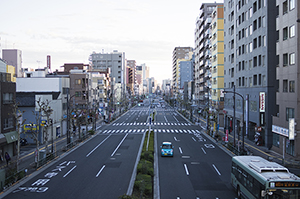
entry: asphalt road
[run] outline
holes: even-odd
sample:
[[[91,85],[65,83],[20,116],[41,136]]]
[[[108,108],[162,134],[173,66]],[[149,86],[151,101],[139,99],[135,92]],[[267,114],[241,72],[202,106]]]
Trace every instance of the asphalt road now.
[[[122,116],[111,124],[105,125],[99,129],[100,131],[96,136],[61,158],[57,160],[44,169],[42,169],[39,173],[16,185],[11,193],[3,198],[42,198],[46,199],[51,198],[117,198],[122,195],[130,193],[133,185],[134,170],[145,132],[148,130],[147,119],[149,115],[149,107],[145,102],[145,106],[135,107]],[[230,184],[230,175],[231,157],[212,142],[206,136],[202,134],[200,127],[193,125],[188,122],[178,113],[169,107],[163,108],[156,108],[155,121],[151,127],[154,131],[157,139],[158,161],[155,163],[158,169],[157,177],[155,176],[159,188],[156,192],[156,197],[164,199],[182,199],[186,198],[190,199],[194,198],[205,199],[233,199],[237,197],[234,191]],[[174,157],[160,157],[160,144],[164,141],[171,141],[174,146]]]
[[[160,151],[160,146],[163,141],[171,141],[174,146],[174,157],[164,157],[158,156],[159,180],[159,188],[160,198],[189,199],[195,198],[204,199],[233,199],[237,197],[230,183],[230,179],[231,157],[217,146],[201,132],[201,127],[193,125],[188,122],[179,114],[169,109],[157,108],[156,122],[154,123],[153,130],[157,133],[158,151]]]
[[[23,183],[18,184],[13,192],[9,193],[5,198],[57,198],[111,198],[115,199],[124,194],[129,193],[133,185],[131,180],[144,134],[148,128],[144,124],[148,115],[148,110],[140,109],[142,110],[133,110],[129,111],[112,124],[103,126],[100,133],[92,139],[83,144],[61,159],[54,162],[55,163],[42,171],[37,175]],[[141,125],[136,125],[138,123]]]

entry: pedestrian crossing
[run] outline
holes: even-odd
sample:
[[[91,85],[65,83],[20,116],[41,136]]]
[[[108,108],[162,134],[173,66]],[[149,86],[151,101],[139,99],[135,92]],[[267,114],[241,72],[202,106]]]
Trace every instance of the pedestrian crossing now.
[[[162,125],[167,126],[191,126],[191,124],[189,123],[172,123],[168,122],[162,123],[157,123],[155,122],[150,125],[154,126],[158,126]],[[113,123],[112,126],[139,126],[144,125],[142,126],[147,126],[150,124],[145,122],[143,123],[136,123],[138,122],[130,123],[123,122],[121,123]]]
[[[105,130],[102,132],[100,133],[105,134],[123,134],[127,133],[134,134],[142,134],[148,131],[148,128],[144,128],[146,129],[127,129],[121,130],[111,129]],[[196,135],[194,134],[198,134],[202,133],[198,130],[194,130],[178,129],[162,129],[158,128],[160,129],[151,129],[156,133],[164,133],[181,134],[191,134]]]

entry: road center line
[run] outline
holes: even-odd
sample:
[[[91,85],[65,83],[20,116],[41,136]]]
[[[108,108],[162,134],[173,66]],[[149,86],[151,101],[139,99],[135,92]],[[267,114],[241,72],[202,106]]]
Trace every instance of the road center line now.
[[[99,144],[89,153],[85,156],[87,157],[92,153],[102,144],[111,136],[111,134],[107,137]]]
[[[189,175],[189,172],[186,164],[184,164],[185,169],[186,173],[186,175]]]
[[[127,137],[128,133],[127,133],[121,141],[114,151],[111,155],[111,157],[115,154],[118,149],[125,139]]]
[[[202,150],[205,155],[206,153],[206,151],[201,147]]]
[[[98,173],[97,173],[96,177],[98,177],[105,167],[105,166],[104,164]]]
[[[78,166],[75,165],[71,170],[66,173],[63,177],[64,178],[76,168]]]
[[[213,165],[214,168],[218,174],[218,175],[222,175],[221,174],[218,170],[214,164]]]

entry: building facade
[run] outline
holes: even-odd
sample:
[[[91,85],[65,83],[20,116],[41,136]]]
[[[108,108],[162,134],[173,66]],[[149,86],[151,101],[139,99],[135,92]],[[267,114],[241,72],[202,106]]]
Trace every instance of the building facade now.
[[[188,61],[192,59],[193,52],[193,48],[191,47],[175,47],[173,51],[172,63],[173,83],[172,87],[173,85],[174,92],[178,94],[180,89],[180,62],[183,61]]]
[[[5,60],[8,65],[11,65],[15,67],[15,71],[16,77],[22,77],[22,51],[17,49],[3,49],[2,52],[2,59]]]
[[[276,78],[279,83],[279,88],[276,94],[276,104],[278,107],[278,113],[273,115],[272,129],[273,133],[273,145],[272,150],[282,154],[285,153],[285,156],[292,156],[298,158],[300,157],[300,137],[294,135],[300,131],[300,125],[294,123],[299,123],[300,113],[300,92],[298,87],[300,79],[298,75],[300,71],[299,66],[300,56],[299,47],[300,43],[299,36],[299,23],[300,3],[296,0],[276,0],[277,11],[276,26],[276,30],[279,35],[276,45],[276,55],[280,58],[276,70]]]
[[[200,8],[200,13],[196,20],[196,26],[194,34],[195,46],[194,52],[195,54],[195,67],[194,71],[195,77],[194,76],[195,86],[195,94],[194,94],[196,102],[201,109],[205,108],[208,104],[211,99],[210,95],[211,91],[211,66],[212,68],[211,61],[211,39],[210,41],[211,33],[211,27],[210,25],[212,20],[211,15],[213,11],[217,5],[223,5],[218,3],[203,3]]]
[[[232,91],[235,86],[235,92],[243,96],[243,98],[237,95],[230,94],[226,94],[224,100],[224,104],[226,116],[226,124],[225,128],[231,129],[239,135],[242,135],[241,128],[242,117],[249,122],[243,122],[245,131],[244,134],[251,140],[255,140],[255,135],[260,136],[262,140],[258,143],[266,146],[270,148],[272,145],[272,115],[276,115],[278,108],[276,104],[276,92],[278,88],[278,84],[276,80],[276,67],[278,63],[278,59],[276,55],[276,42],[278,38],[278,34],[276,34],[276,21],[277,13],[273,11],[276,10],[276,1],[272,0],[243,0],[237,1],[229,0],[225,0],[224,5],[224,89]],[[232,108],[235,103],[235,109]],[[236,114],[234,119],[234,110]],[[244,111],[242,108],[244,103]]]
[[[211,15],[212,19],[211,28],[212,32],[211,43],[211,55],[212,53],[211,62],[211,76],[212,74],[211,83],[212,86],[211,91],[211,100],[212,98],[211,104],[214,108],[215,109],[222,109],[223,107],[223,102],[220,101],[221,90],[224,89],[224,6],[222,5],[217,5]]]
[[[119,52],[115,50],[111,53],[95,53],[91,54],[89,60],[93,70],[105,70],[110,67],[111,75],[111,79],[113,79],[114,78],[115,83],[120,83],[124,85],[126,84],[125,80],[126,75],[125,71],[125,53],[123,52]]]

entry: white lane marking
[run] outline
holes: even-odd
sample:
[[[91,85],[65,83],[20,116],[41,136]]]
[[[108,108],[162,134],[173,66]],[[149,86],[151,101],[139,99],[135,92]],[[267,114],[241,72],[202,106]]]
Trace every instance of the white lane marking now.
[[[179,147],[179,150],[181,154],[183,153],[181,147]]]
[[[182,133],[182,131],[183,130],[179,129],[180,133]]]
[[[71,170],[66,173],[63,177],[64,178],[76,168],[78,166],[75,165]]]
[[[176,118],[177,117],[173,116],[176,121],[179,122]]]
[[[192,138],[196,143],[196,140],[193,136]]]
[[[128,133],[127,133],[121,141],[114,151],[111,155],[111,157],[115,154],[118,149],[125,139],[127,137]]]
[[[165,115],[164,117],[166,121],[167,123],[168,121]]]
[[[212,144],[204,144],[206,148],[214,148],[216,147]]]
[[[175,141],[181,141],[176,139],[178,138],[175,137],[174,138]]]
[[[89,153],[85,156],[87,157],[92,153],[102,144],[111,136],[111,134],[107,137],[99,144]]]
[[[98,173],[97,173],[96,177],[98,177],[105,167],[105,166],[104,164]]]
[[[222,175],[221,174],[218,170],[214,164],[213,165],[214,168],[218,174],[218,175]]]
[[[186,164],[184,164],[185,172],[186,170],[186,175],[189,175],[189,172]]]
[[[205,155],[206,153],[206,151],[201,147],[202,150]]]
[[[174,131],[175,130],[171,129],[171,132],[174,133]]]

